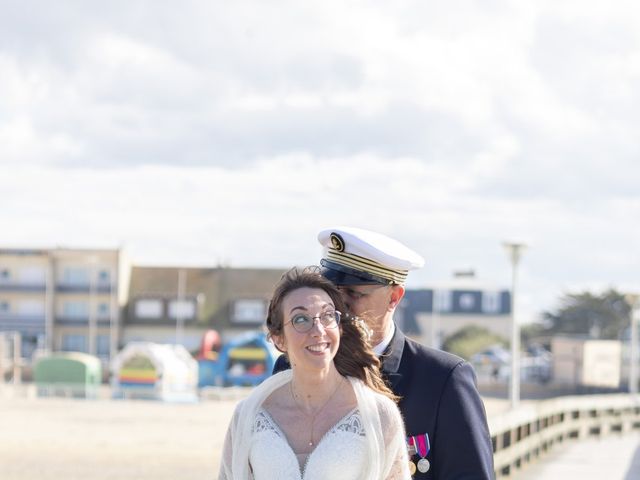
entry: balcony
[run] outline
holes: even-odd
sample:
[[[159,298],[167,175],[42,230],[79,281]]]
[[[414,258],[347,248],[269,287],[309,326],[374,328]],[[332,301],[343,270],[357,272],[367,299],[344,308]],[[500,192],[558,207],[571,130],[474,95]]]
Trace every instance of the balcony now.
[[[46,290],[46,283],[32,283],[10,282],[0,282],[0,292],[14,292],[37,293],[44,293]]]
[[[115,294],[117,290],[117,285],[108,283],[98,282],[92,285],[88,283],[67,283],[59,282],[56,286],[56,292],[61,293],[84,293],[88,294],[92,292],[102,294],[108,294],[112,292]]]
[[[0,331],[16,331],[32,333],[40,333],[45,331],[45,315],[30,315],[8,314],[0,314]]]
[[[89,316],[56,316],[55,321],[56,326],[88,326],[89,322]],[[110,326],[110,318],[108,317],[100,316],[96,318],[96,324],[99,326]]]

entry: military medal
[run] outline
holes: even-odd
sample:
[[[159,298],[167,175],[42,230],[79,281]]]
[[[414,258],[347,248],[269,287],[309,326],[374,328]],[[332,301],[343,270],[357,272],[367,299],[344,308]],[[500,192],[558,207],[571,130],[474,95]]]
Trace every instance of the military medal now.
[[[407,437],[407,442],[408,456],[411,457],[417,453],[416,446],[415,447],[414,437],[410,436],[411,437]]]
[[[430,466],[430,462],[425,458],[423,458],[418,461],[418,467],[417,465],[418,470],[422,473],[426,473],[429,470]]]
[[[414,475],[416,471],[416,467],[415,463],[411,460],[411,457],[416,454],[416,449],[414,439],[415,438],[411,436],[406,438],[407,444],[408,454],[409,460],[408,464],[411,477],[412,476]]]
[[[430,462],[426,457],[430,450],[430,444],[428,435],[426,433],[422,435],[418,435],[413,443],[415,444],[418,454],[421,458],[417,463],[417,469],[422,473],[426,473],[430,468]]]

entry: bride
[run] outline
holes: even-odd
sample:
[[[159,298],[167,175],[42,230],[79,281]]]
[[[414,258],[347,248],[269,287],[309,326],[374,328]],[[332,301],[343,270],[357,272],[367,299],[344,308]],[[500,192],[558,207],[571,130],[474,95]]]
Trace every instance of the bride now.
[[[287,355],[292,368],[271,377],[255,389],[249,397],[238,404],[228,429],[223,451],[219,480],[242,480],[249,479],[316,480],[331,478],[350,479],[410,479],[403,423],[395,402],[396,398],[380,377],[378,360],[369,347],[366,327],[360,319],[344,314],[344,304],[338,289],[315,270],[294,268],[285,274],[277,286],[269,306],[267,325],[270,337],[278,349]]]

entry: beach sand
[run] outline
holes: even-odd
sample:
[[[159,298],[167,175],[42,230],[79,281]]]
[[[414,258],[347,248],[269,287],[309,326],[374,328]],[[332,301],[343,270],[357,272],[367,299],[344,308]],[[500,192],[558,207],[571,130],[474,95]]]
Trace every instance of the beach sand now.
[[[182,478],[192,480],[211,480],[217,477],[224,436],[238,398],[222,400],[209,400],[191,404],[176,404],[138,400],[108,400],[106,394],[99,400],[90,400],[55,398],[35,398],[35,394],[12,396],[0,396],[0,480],[165,480]],[[506,401],[485,401],[489,414],[505,409]]]
[[[82,400],[47,398],[42,399],[0,398],[0,480],[111,480],[120,479],[158,480],[183,478],[193,480],[216,479],[225,432],[237,400],[208,401],[195,404],[170,404],[150,401]]]

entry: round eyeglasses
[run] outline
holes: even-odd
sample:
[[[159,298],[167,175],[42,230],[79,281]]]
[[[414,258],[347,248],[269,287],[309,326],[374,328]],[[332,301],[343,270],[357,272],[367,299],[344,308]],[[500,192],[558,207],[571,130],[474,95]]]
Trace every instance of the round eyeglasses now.
[[[336,328],[340,322],[341,312],[337,311],[328,311],[317,315],[312,317],[312,316],[301,313],[296,314],[289,320],[295,330],[300,333],[305,333],[311,330],[315,324],[317,319],[325,328]]]

